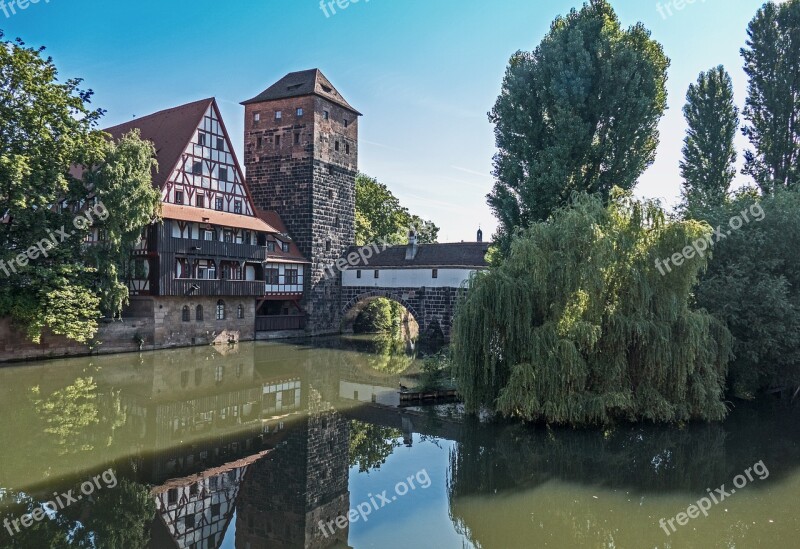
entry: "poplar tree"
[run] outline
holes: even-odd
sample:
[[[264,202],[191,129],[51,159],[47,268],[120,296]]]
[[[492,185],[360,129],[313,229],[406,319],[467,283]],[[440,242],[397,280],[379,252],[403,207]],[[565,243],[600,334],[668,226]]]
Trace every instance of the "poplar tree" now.
[[[695,419],[718,420],[727,415],[723,395],[732,342],[727,327],[706,312],[690,310],[689,303],[699,272],[707,266],[707,255],[684,253],[684,259],[669,269],[659,269],[656,262],[683,251],[689,243],[706,239],[712,228],[698,221],[668,222],[658,203],[634,201],[628,193],[614,196],[607,207],[599,196],[582,194],[546,222],[536,223],[513,239],[509,256],[501,264],[472,276],[469,290],[458,306],[452,334],[454,372],[467,408],[472,413],[483,407],[526,420],[577,425],[608,423],[618,419],[670,422]]]
[[[688,127],[683,149],[683,159],[680,164],[683,180],[683,209],[689,213],[702,207],[722,204],[736,173],[735,163],[737,156],[734,140],[738,126],[738,110],[734,103],[732,80],[722,65],[700,74],[696,83],[689,86],[683,111]]]
[[[764,5],[749,24],[747,47],[740,50],[745,62],[744,69],[749,78],[748,94],[743,114],[747,122],[743,132],[754,148],[745,153],[745,173],[751,175],[764,193],[772,194],[779,188],[796,188],[800,183],[800,0],[791,0],[780,5],[769,2]]]
[[[546,219],[556,209],[567,204],[573,192],[597,193],[606,200],[613,186],[630,189],[647,167],[653,163],[659,138],[658,123],[666,107],[666,83],[669,61],[659,43],[651,39],[649,31],[640,23],[625,30],[607,0],[591,0],[579,11],[574,9],[565,17],[558,17],[552,24],[549,32],[533,52],[518,52],[512,56],[503,81],[501,94],[489,116],[495,127],[497,153],[494,160],[495,185],[487,199],[499,222],[497,239],[505,252],[514,230]]]

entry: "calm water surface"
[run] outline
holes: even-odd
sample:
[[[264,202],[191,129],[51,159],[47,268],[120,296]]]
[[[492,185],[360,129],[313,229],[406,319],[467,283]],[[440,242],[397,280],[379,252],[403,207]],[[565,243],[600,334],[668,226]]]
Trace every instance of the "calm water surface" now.
[[[301,343],[249,343],[230,348],[196,348],[127,355],[60,360],[0,368],[0,519],[0,547],[294,548],[298,547],[413,548],[575,548],[701,548],[800,547],[800,519],[796,507],[800,493],[800,412],[779,402],[756,406],[737,404],[726,423],[675,428],[622,426],[605,432],[534,428],[507,422],[483,423],[463,419],[456,404],[422,409],[398,409],[397,387],[414,384],[421,367],[406,344],[378,338],[335,338]],[[658,521],[671,519],[723,484],[729,493],[736,477],[760,462],[752,480],[701,515],[667,535]]]

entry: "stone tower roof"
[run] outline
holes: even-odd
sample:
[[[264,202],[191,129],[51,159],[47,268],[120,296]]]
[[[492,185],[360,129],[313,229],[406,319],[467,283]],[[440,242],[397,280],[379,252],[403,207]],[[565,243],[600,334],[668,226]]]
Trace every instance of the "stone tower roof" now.
[[[314,95],[324,98],[349,110],[360,117],[361,113],[354,109],[335,88],[319,69],[308,70],[289,73],[278,81],[255,97],[241,103],[242,105],[295,97]]]

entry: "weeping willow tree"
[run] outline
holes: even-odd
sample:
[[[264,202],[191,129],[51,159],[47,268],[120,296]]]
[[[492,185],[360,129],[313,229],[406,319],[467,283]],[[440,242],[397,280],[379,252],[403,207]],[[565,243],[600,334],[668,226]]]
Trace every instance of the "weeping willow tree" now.
[[[669,258],[695,241],[704,240],[711,232],[709,225],[693,221],[668,222],[658,203],[637,201],[617,189],[607,207],[596,196],[576,195],[571,206],[558,211],[548,221],[535,224],[515,237],[507,260],[472,278],[469,292],[459,304],[453,331],[454,368],[457,380],[469,412],[484,406],[509,416],[550,423],[580,425],[612,422],[616,419],[673,422],[693,419],[720,420],[727,414],[722,398],[732,343],[728,329],[705,312],[690,310],[688,303],[699,272],[706,267],[707,255],[688,254],[681,265],[658,269],[655,260]]]

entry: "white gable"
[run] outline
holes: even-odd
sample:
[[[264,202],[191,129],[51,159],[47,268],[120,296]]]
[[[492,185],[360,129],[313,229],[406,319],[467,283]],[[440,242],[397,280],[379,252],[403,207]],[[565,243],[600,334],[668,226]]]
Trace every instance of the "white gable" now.
[[[169,203],[200,207],[207,209],[254,216],[253,208],[247,195],[240,171],[232,152],[231,142],[218,117],[212,104],[206,112],[190,143],[182,155],[178,165],[170,176],[162,192],[162,200]]]

